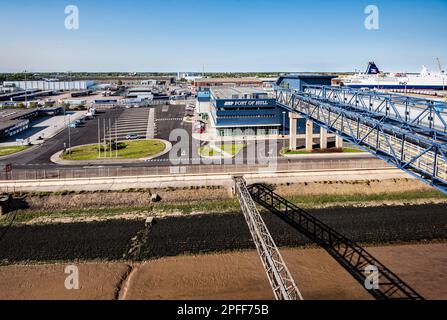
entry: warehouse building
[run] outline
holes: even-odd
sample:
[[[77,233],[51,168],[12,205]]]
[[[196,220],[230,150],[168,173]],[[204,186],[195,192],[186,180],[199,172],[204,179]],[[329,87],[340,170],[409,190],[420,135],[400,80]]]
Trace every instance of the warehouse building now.
[[[28,129],[32,120],[38,117],[48,117],[55,116],[62,113],[63,109],[60,107],[45,107],[37,109],[6,109],[0,110],[0,141],[8,138],[18,134]]]
[[[290,89],[296,89],[302,91],[306,86],[319,85],[324,85],[331,86],[332,80],[337,77],[333,76],[314,74],[291,74],[284,76],[280,76],[275,84],[281,88]]]
[[[45,80],[31,80],[27,81],[6,81],[2,84],[7,87],[14,87],[20,90],[31,90],[29,89],[48,91],[58,91],[81,90],[86,90],[91,88],[95,86],[96,82],[91,80],[71,81]]]
[[[27,109],[25,110],[13,109],[0,110],[0,140],[2,140],[15,135],[29,128],[30,120],[37,117],[39,115],[39,111],[36,109]]]
[[[241,86],[246,87],[262,87],[266,81],[262,79],[258,78],[202,78],[194,80],[194,85],[196,88],[219,87],[225,86],[232,87],[237,87]]]

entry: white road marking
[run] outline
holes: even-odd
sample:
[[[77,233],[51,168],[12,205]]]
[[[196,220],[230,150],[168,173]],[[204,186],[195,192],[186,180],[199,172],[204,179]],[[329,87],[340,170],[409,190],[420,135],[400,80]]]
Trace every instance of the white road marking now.
[[[149,113],[147,125],[147,129],[146,138],[149,139],[153,139],[155,136],[155,109],[153,108],[151,108]]]

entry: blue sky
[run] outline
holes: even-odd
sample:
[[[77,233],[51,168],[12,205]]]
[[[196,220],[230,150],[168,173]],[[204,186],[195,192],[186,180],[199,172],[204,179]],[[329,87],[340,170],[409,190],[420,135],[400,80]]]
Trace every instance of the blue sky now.
[[[447,0],[384,0],[332,0],[276,0],[137,0],[133,1],[99,0],[0,0],[0,25],[2,44],[0,51],[0,72],[12,72],[26,70],[37,71],[201,71],[204,64],[206,71],[352,71],[365,68],[368,60],[375,60],[380,67],[387,71],[419,71],[422,64],[435,69],[435,57],[439,57],[447,66]],[[366,30],[364,26],[364,8],[370,4],[377,5],[380,11],[380,30]],[[65,5],[77,5],[80,11],[80,29],[75,31],[65,30]]]

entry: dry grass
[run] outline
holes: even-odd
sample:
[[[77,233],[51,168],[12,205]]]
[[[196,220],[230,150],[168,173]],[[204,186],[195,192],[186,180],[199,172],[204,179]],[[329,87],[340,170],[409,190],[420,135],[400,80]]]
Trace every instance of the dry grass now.
[[[427,185],[415,179],[393,179],[389,180],[374,180],[352,181],[336,181],[318,182],[286,184],[276,186],[276,192],[286,197],[293,196],[310,196],[333,195],[351,195],[355,194],[370,195],[389,193],[416,192],[432,192],[434,189]]]

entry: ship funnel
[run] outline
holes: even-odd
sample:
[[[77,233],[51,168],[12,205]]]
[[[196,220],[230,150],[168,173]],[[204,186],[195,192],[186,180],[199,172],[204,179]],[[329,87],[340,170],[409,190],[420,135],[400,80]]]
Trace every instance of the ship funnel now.
[[[379,69],[376,65],[375,62],[369,62],[367,70],[366,69],[366,74],[371,75],[376,74],[380,74],[380,70]]]

